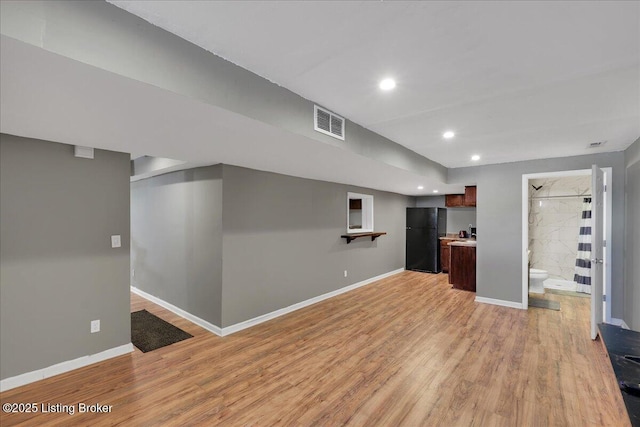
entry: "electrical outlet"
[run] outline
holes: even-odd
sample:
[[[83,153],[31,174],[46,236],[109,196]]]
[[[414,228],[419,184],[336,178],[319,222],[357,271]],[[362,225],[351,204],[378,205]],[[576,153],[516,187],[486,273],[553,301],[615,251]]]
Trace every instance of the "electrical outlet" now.
[[[117,248],[121,247],[121,236],[119,235],[112,235],[111,238],[111,244],[112,248]]]
[[[344,276],[345,278],[348,277],[348,273],[347,270],[344,270]]]
[[[100,321],[99,319],[97,320],[92,320],[91,323],[91,333],[95,333],[100,331]]]

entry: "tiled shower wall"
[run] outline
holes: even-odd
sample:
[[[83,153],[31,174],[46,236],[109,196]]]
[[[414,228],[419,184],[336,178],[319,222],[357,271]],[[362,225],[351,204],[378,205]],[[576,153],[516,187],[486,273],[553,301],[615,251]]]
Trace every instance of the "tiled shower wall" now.
[[[573,281],[574,269],[576,256],[581,215],[584,197],[589,197],[591,190],[591,176],[579,176],[576,177],[548,178],[529,180],[529,243],[531,267],[546,270],[551,278]],[[542,186],[538,191],[532,187]]]

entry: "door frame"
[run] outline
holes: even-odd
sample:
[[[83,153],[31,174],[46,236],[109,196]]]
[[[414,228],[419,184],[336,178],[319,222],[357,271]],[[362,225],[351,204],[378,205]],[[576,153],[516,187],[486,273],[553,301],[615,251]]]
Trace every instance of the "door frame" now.
[[[591,176],[592,172],[590,169],[548,172],[525,174],[522,175],[522,309],[528,310],[528,256],[527,252],[528,248],[528,213],[529,215],[528,196],[529,180],[543,178],[556,178],[576,176]],[[611,312],[611,306],[612,302],[611,293],[611,276],[612,264],[611,260],[612,242],[612,191],[613,183],[611,167],[600,167],[604,172],[604,182],[606,187],[606,191],[604,201],[604,238],[606,242],[604,253],[604,284],[603,288],[606,298],[604,305],[604,310],[605,322],[610,323],[612,319]]]

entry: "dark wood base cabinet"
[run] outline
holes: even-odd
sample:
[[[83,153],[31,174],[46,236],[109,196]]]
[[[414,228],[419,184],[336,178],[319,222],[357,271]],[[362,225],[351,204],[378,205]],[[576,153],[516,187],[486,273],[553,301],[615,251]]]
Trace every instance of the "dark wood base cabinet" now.
[[[450,258],[450,246],[447,245],[454,240],[452,239],[440,239],[440,252],[441,266],[442,272],[447,273],[449,272]]]
[[[454,288],[474,292],[476,291],[476,247],[450,245],[450,260],[449,283],[453,285]]]

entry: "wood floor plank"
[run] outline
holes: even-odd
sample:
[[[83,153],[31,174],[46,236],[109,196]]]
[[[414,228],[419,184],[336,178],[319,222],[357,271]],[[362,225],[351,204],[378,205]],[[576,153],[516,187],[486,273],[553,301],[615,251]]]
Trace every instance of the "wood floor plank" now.
[[[474,293],[451,289],[446,276],[405,272],[223,338],[217,336],[136,295],[131,295],[131,311],[145,309],[191,334],[195,337],[148,353],[135,352],[0,394],[0,402],[31,402],[76,405],[80,402],[113,405],[111,414],[0,414],[1,426],[112,425],[164,425],[287,426],[338,425],[371,426],[629,426],[625,408],[603,347],[589,338],[589,299],[552,294],[542,296],[561,303],[561,311],[533,308],[527,311],[476,303]]]

